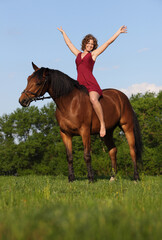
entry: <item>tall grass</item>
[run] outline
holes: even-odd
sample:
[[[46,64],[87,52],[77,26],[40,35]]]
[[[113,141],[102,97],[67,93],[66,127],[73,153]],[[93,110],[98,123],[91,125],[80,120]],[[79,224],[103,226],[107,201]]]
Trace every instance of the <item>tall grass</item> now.
[[[143,175],[141,181],[135,184],[133,181],[119,177],[116,181],[110,182],[106,179],[98,179],[94,184],[89,184],[88,179],[79,179],[72,183],[68,183],[67,178],[62,176],[57,177],[45,176],[4,177],[0,177],[0,240],[24,240],[65,239],[69,240],[74,239],[86,239],[99,240],[110,239],[127,240],[142,239],[153,240],[160,239],[162,235],[162,206],[161,201],[162,177],[149,177]]]

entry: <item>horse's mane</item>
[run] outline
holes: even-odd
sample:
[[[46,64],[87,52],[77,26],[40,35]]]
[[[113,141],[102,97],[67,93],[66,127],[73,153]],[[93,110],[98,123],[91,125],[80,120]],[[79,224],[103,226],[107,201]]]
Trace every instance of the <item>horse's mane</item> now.
[[[36,76],[40,81],[42,79],[43,75],[43,73],[46,68],[43,67],[41,68],[37,71],[36,70],[33,74],[33,78],[34,77]]]
[[[75,80],[70,77],[62,72],[58,70],[50,70],[49,73],[51,81],[51,85],[53,92],[55,98],[65,95],[69,94],[74,88],[76,88],[86,93],[88,93],[87,89],[82,85],[79,84],[78,81]]]
[[[82,85],[79,84],[79,82],[73,79],[67,75],[62,72],[58,70],[55,70],[46,68],[42,68],[38,70],[41,70],[39,71],[41,72],[37,75],[38,77],[43,74],[44,69],[45,70],[49,73],[48,74],[50,80],[53,93],[53,95],[56,99],[57,98],[61,96],[69,94],[74,88],[76,88],[81,91],[82,91],[87,94],[88,94],[87,88]]]

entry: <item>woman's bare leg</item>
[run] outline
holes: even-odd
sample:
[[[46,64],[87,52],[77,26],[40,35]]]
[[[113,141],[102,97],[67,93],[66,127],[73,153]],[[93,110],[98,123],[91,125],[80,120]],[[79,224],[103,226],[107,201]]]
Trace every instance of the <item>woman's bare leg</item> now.
[[[104,120],[102,107],[99,101],[99,99],[100,95],[95,91],[91,91],[90,93],[89,91],[90,100],[97,115],[99,119],[100,123],[100,137],[104,137],[106,135],[106,131],[105,124]]]

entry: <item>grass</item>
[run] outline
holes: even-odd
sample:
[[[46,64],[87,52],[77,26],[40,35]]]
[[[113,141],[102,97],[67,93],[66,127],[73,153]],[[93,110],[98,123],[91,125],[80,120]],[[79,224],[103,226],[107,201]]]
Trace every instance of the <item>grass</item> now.
[[[65,239],[70,240],[90,239],[95,240],[113,239],[121,240],[136,239],[140,240],[142,239],[153,240],[160,239],[162,235],[162,204],[161,200],[162,176],[152,177],[142,175],[141,181],[136,184],[129,179],[124,179],[120,177],[114,182],[109,182],[108,179],[98,179],[94,184],[89,184],[87,179],[79,179],[72,183],[68,183],[67,178],[62,176],[57,177],[45,176],[4,177],[0,176],[0,240],[42,240],[46,239],[53,240],[61,240]]]

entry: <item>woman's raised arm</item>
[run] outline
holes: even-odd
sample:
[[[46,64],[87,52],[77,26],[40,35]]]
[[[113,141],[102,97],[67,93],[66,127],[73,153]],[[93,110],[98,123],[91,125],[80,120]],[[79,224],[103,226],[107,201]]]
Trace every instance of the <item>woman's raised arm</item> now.
[[[121,26],[123,27],[120,27],[118,31],[108,40],[102,45],[96,49],[92,52],[92,56],[93,60],[95,60],[99,54],[100,55],[104,50],[105,52],[105,50],[118,36],[122,33],[127,33],[127,27],[125,26]]]
[[[77,56],[79,52],[80,54],[80,52],[72,43],[68,37],[65,32],[62,28],[62,27],[58,28],[57,28],[62,34],[65,42],[73,54]]]

